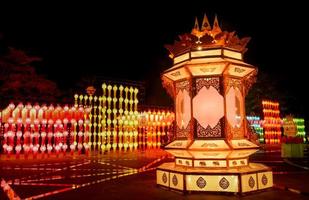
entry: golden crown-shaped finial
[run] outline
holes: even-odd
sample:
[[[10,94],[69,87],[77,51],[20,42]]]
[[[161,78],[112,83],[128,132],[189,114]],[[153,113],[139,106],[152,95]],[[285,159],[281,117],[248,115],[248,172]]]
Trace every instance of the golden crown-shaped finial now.
[[[209,48],[217,46],[222,46],[237,50],[238,51],[244,52],[247,50],[246,45],[250,41],[250,37],[245,37],[241,39],[236,35],[235,36],[235,31],[231,32],[226,31],[222,31],[218,21],[218,19],[216,15],[214,21],[212,28],[206,14],[204,14],[203,22],[200,28],[197,17],[195,20],[194,26],[191,33],[186,33],[178,36],[180,40],[176,41],[171,45],[164,45],[170,51],[170,57],[174,58],[173,57],[191,49],[200,49]]]

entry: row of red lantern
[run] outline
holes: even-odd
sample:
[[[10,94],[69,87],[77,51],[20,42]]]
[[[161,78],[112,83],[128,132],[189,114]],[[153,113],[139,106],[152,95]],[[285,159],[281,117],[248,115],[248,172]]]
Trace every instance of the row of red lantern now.
[[[167,111],[152,111],[148,110],[150,111],[145,111],[140,113],[139,121],[139,125],[142,126],[170,126],[171,124],[174,120],[175,116],[173,112]]]
[[[167,111],[145,111],[140,113],[139,122],[139,144],[143,149],[144,147],[151,148],[157,148],[161,147],[162,144],[166,143],[171,140],[171,132],[173,122],[175,117],[173,112]]]
[[[264,109],[263,108],[263,113],[267,114],[267,116],[272,117],[279,117],[280,113],[280,111],[278,110]]]
[[[2,144],[4,152],[9,155],[13,153],[19,154],[23,153],[27,154],[48,153],[54,152],[58,154],[62,152],[70,151],[73,152],[77,149],[79,153],[83,150],[88,153],[91,146],[96,144],[97,135],[101,136],[105,142],[109,136],[107,131],[106,137],[103,133],[107,130],[102,130],[102,135],[91,132],[92,125],[90,121],[91,117],[87,109],[81,107],[73,109],[66,106],[64,108],[60,107],[53,109],[51,105],[49,108],[29,105],[26,106],[10,104],[3,112],[4,123],[3,126],[4,140]],[[122,139],[128,137],[124,134],[123,138],[119,134],[119,138],[113,135],[113,148],[117,142],[122,146],[129,142],[137,146],[151,148],[156,147],[160,147],[162,143],[166,143],[171,140],[171,130],[174,118],[174,113],[167,111],[150,111],[142,112],[139,116],[137,122],[138,129],[135,134],[134,130],[129,130],[128,134],[130,138],[134,136],[134,140],[122,141]],[[38,117],[40,109],[45,111],[54,110],[55,112],[62,113],[67,110],[82,112],[81,114],[71,115],[71,119],[65,118],[69,115],[60,115],[52,113],[48,115],[43,114],[43,118]],[[25,121],[21,118],[23,109],[28,110]],[[32,115],[30,114],[33,109],[39,111]],[[46,116],[53,116],[53,118],[45,119]],[[121,133],[126,133],[126,130],[121,129]],[[102,140],[97,142],[100,146]]]
[[[35,155],[38,153],[49,153],[54,152],[58,154],[61,152],[66,152],[68,148],[73,153],[77,147],[79,154],[84,149],[86,153],[89,148],[88,143],[90,134],[90,123],[87,118],[89,111],[83,108],[78,108],[65,106],[64,108],[58,106],[53,110],[51,105],[48,109],[43,105],[41,109],[38,105],[34,106],[28,105],[24,107],[21,103],[16,108],[14,104],[11,104],[2,112],[3,130],[4,139],[2,145],[3,151],[9,155],[15,152],[17,156],[22,152],[26,155],[31,153]],[[39,115],[41,110],[43,110],[43,114]],[[21,117],[26,117],[25,121]],[[35,107],[35,112],[33,110]]]
[[[264,133],[265,143],[268,144],[276,144],[281,143],[281,127],[283,122],[282,121],[280,117],[279,103],[278,102],[268,101],[262,101],[264,118],[263,123]]]
[[[264,139],[266,144],[280,144],[281,142],[281,137],[279,138],[266,138]]]
[[[266,109],[264,107],[263,112],[267,113],[276,114],[280,114],[280,111],[278,110],[274,110],[274,108],[270,108]]]
[[[6,123],[10,120],[16,124],[19,119],[23,124],[30,123],[35,123],[35,120],[38,120],[40,122],[52,120],[56,121],[57,120],[80,120],[85,118],[84,114],[88,115],[91,108],[75,107],[64,106],[64,107],[59,106],[54,107],[53,105],[48,106],[44,105],[40,106],[37,104],[33,106],[30,104],[24,105],[20,102],[16,107],[12,102],[9,106],[2,111],[2,122]]]
[[[265,138],[275,138],[281,136],[281,132],[279,131],[266,131],[264,132],[265,134]]]
[[[279,102],[276,102],[267,100],[263,100],[262,103],[262,105],[264,109],[268,109],[279,110]]]
[[[270,125],[272,126],[274,125],[280,127],[283,125],[283,120],[280,118],[271,117],[268,117],[264,118],[264,120],[252,120],[250,121],[249,119],[250,124],[257,124],[263,127],[266,127]]]
[[[47,124],[28,124],[24,126],[20,123],[15,124],[7,123],[4,124],[4,141],[2,146],[5,153],[9,155],[14,152],[18,155],[22,152],[27,155],[32,152],[35,156],[38,153],[49,153],[54,152],[58,154],[62,152],[66,152],[69,147],[72,154],[76,150],[76,146],[79,153],[81,153],[83,147],[87,153],[89,147],[88,145],[90,132],[89,129],[89,121],[87,120],[85,124],[83,120],[79,120],[79,122],[74,124],[69,123],[61,123],[61,121],[57,121],[55,124],[51,123]]]
[[[262,124],[262,127],[268,129],[276,129],[277,130],[281,128],[282,126],[282,124],[274,123],[276,121],[268,121],[270,122],[266,122]]]

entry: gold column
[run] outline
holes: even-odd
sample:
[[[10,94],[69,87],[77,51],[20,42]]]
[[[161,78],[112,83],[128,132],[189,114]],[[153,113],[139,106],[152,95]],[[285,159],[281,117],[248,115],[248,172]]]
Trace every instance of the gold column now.
[[[102,128],[102,137],[101,148],[102,152],[104,152],[106,148],[106,109],[107,111],[106,102],[107,98],[106,97],[106,92],[107,86],[104,82],[104,84],[102,84],[103,95],[102,100],[102,118],[101,122]]]
[[[96,95],[93,99],[94,100],[93,103],[93,140],[91,141],[93,141],[92,145],[93,143],[93,148],[95,151],[97,144],[97,134],[98,136],[97,125],[98,125],[97,120],[98,115],[97,114],[97,108],[98,110],[97,101],[98,99]]]
[[[78,96],[79,98],[78,94],[75,94],[74,97],[75,101],[74,99],[74,106],[77,107],[78,107]]]
[[[116,85],[114,85],[113,88],[113,122],[112,120],[113,126],[113,142],[112,147],[114,151],[116,151],[117,145],[117,89],[118,89]]]
[[[79,105],[83,105],[83,95],[80,95],[79,98]]]
[[[107,103],[108,104],[107,111],[107,143],[106,148],[108,152],[111,148],[111,127],[112,119],[111,121],[112,106],[111,104],[112,100],[111,93],[112,87],[113,86],[109,85],[107,87],[108,92]]]
[[[98,115],[98,121],[97,119],[98,129],[98,144],[97,142],[98,148],[97,146],[98,150],[99,151],[102,149],[100,148],[102,143],[101,141],[102,133],[102,126],[101,122],[102,118],[102,97],[97,98],[99,99]]]
[[[122,105],[124,100],[123,97],[123,92],[124,88],[121,84],[119,87],[119,108],[118,125],[118,137],[119,139],[118,144],[119,150],[121,150],[123,146],[123,121],[124,123],[123,118],[123,105]]]

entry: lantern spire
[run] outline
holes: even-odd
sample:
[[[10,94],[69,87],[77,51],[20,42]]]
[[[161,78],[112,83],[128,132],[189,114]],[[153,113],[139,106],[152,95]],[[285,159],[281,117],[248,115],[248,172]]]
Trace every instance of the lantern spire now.
[[[208,19],[206,14],[205,12],[203,19],[201,30],[202,31],[206,31],[204,30],[210,31],[211,29],[211,27]]]
[[[191,32],[193,34],[200,31],[200,30],[197,17],[196,16],[194,26]]]
[[[198,18],[195,18],[195,22],[193,27],[191,33],[187,33],[179,35],[179,40],[177,40],[172,44],[164,46],[169,50],[171,56],[169,57],[173,58],[179,54],[183,53],[189,49],[198,49],[198,50],[220,46],[227,47],[243,53],[247,50],[246,46],[250,39],[249,37],[242,38],[238,38],[234,31],[233,32],[229,32],[221,29],[219,25],[217,14],[211,27],[208,18],[206,14],[204,14],[203,20],[200,28]]]
[[[212,30],[213,35],[215,35],[222,32],[222,31],[219,25],[217,15],[215,15],[215,17]]]

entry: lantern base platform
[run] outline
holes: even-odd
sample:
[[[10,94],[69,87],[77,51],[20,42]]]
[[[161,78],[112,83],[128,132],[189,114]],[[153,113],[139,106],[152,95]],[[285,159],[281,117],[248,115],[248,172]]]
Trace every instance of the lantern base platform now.
[[[270,168],[261,164],[254,163],[250,163],[246,166],[237,168],[219,169],[205,169],[190,167],[178,166],[173,162],[168,162],[170,163],[165,163],[157,167],[156,173],[157,185],[165,187],[171,189],[180,191],[185,193],[190,192],[209,192],[240,193],[244,193],[262,190],[273,187],[273,177],[272,172]]]

